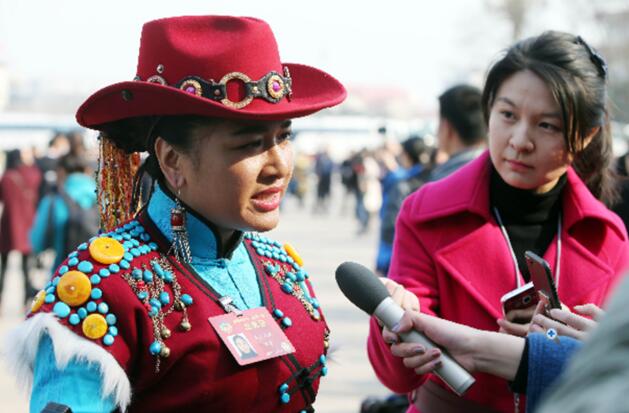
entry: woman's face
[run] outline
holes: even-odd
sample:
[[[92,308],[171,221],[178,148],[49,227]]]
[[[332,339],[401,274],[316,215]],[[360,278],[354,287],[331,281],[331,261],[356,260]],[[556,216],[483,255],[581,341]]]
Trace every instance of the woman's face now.
[[[565,173],[573,158],[567,149],[564,137],[564,128],[559,107],[545,83],[532,72],[526,70],[515,73],[505,80],[499,88],[490,112],[488,136],[491,159],[494,166],[504,181],[513,187],[534,191],[540,193],[546,192],[553,188],[561,175]]]
[[[185,182],[181,189],[181,198],[197,212],[223,230],[228,231],[236,229],[241,230],[267,231],[273,229],[278,223],[280,201],[285,193],[292,174],[293,166],[293,154],[291,140],[291,121],[257,121],[225,120],[198,130],[199,136],[195,153],[182,157],[182,174]]]

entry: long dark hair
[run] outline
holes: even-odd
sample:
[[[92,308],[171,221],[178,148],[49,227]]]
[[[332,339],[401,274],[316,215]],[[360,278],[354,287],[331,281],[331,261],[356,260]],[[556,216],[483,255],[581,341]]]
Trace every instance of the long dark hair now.
[[[511,76],[519,71],[528,70],[534,73],[544,81],[560,108],[564,129],[564,135],[568,151],[574,155],[573,167],[594,196],[609,206],[615,202],[618,197],[614,175],[610,167],[613,158],[606,83],[607,77],[607,67],[602,57],[579,36],[549,30],[538,36],[523,40],[510,47],[502,58],[493,64],[488,73],[482,97],[482,102],[485,120],[489,122],[489,115],[497,93],[502,83]],[[583,148],[587,135],[596,127],[601,128],[586,148]]]

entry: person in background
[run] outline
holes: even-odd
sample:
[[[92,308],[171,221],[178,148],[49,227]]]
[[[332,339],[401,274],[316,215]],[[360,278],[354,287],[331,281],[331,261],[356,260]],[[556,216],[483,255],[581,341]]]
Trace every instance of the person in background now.
[[[314,171],[317,178],[316,200],[313,209],[313,213],[327,213],[328,211],[331,192],[332,175],[334,170],[334,163],[330,156],[327,148],[325,148],[316,153],[315,160]]]
[[[620,196],[618,200],[611,208],[623,221],[626,227],[629,231],[629,151],[623,155],[617,158],[614,165],[614,168],[619,177],[619,192]]]
[[[78,158],[87,158],[88,155],[83,134],[79,130],[75,130],[67,134],[70,147],[69,153],[74,156]]]
[[[340,211],[341,215],[345,214],[347,206],[351,199],[354,199],[357,203],[357,175],[354,169],[354,164],[357,154],[355,151],[351,151],[349,155],[342,161],[339,167],[339,174],[344,191],[342,196],[341,209]]]
[[[481,154],[485,150],[486,132],[486,125],[483,116],[481,101],[481,92],[478,88],[468,85],[457,85],[445,91],[439,98],[439,122],[437,132],[438,150],[443,154],[447,154],[448,160],[433,169],[429,181],[435,181],[444,178]]]
[[[380,209],[382,204],[382,193],[380,179],[381,169],[372,151],[364,151],[361,160],[361,169],[362,173],[358,174],[358,189],[361,195],[361,204],[362,206],[359,217],[359,221],[360,225],[358,235],[363,234],[369,231],[372,218]]]
[[[76,242],[75,232],[83,232],[88,238],[97,234],[98,228],[98,221],[94,222],[94,217],[98,218],[96,203],[96,183],[93,177],[88,173],[87,159],[72,154],[68,154],[59,159],[57,167],[57,175],[59,190],[55,193],[45,196],[39,203],[30,235],[34,253],[42,253],[48,244],[48,238],[52,237],[51,244],[55,253],[55,257],[51,271],[56,270],[69,253],[73,251],[81,241]],[[88,229],[87,231],[79,231],[76,227],[82,227]],[[71,224],[75,228],[68,228]],[[78,207],[83,211],[78,211]]]
[[[35,162],[41,173],[42,179],[38,193],[38,200],[49,194],[57,192],[57,177],[56,173],[58,160],[70,151],[70,142],[68,136],[64,133],[60,132],[56,132],[49,142],[44,156],[37,158]]]
[[[423,313],[487,331],[499,331],[523,338],[528,332],[535,307],[503,313],[501,297],[531,280],[523,253],[529,250],[544,258],[550,265],[561,302],[569,308],[590,303],[600,307],[625,270],[629,259],[629,243],[623,222],[605,206],[617,197],[614,177],[609,168],[612,159],[606,89],[607,67],[601,56],[579,36],[553,31],[515,43],[488,71],[481,102],[488,125],[489,150],[444,179],[428,183],[405,200],[398,218],[389,277],[417,296]],[[476,384],[462,397],[455,395],[432,372],[439,362],[439,352],[408,343],[392,346],[383,340],[383,329],[372,320],[368,348],[369,358],[380,380],[395,392],[411,394],[414,404],[408,412],[434,413],[441,410],[442,403],[460,411],[487,410],[508,413],[523,407],[524,400],[514,396],[503,380],[484,374],[476,374]]]
[[[381,225],[378,252],[376,263],[376,271],[385,277],[388,273],[393,245],[395,222],[403,201],[407,196],[418,189],[426,180],[431,170],[430,163],[432,151],[420,137],[414,136],[407,139],[401,143],[400,168],[387,174],[383,180],[383,200],[380,212]]]
[[[38,190],[41,180],[41,175],[37,167],[33,165],[34,159],[28,151],[15,149],[8,152],[6,158],[6,168],[4,174],[0,179],[0,202],[3,206],[0,221],[0,300],[1,300],[8,264],[9,253],[14,250],[21,254],[21,265],[24,289],[24,302],[26,303],[35,296],[36,290],[32,285],[30,278],[31,258],[32,249],[28,234],[33,223],[38,196]]]
[[[311,158],[307,155],[303,153],[297,153],[295,163],[293,175],[289,187],[289,192],[297,198],[299,207],[303,209],[309,186],[309,178],[311,171]]]

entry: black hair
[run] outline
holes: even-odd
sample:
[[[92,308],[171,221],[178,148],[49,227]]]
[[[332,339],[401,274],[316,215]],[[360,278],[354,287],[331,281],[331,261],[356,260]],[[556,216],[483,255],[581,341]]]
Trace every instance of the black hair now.
[[[85,173],[88,167],[88,162],[84,157],[71,154],[67,154],[60,158],[57,166],[62,169],[69,174],[78,172]]]
[[[157,116],[137,117],[124,119],[99,126],[101,133],[100,137],[111,140],[117,147],[128,153],[147,151],[149,155],[145,162],[146,172],[155,179],[162,179],[163,175],[155,154],[155,142],[157,138],[161,138],[181,152],[196,158],[198,137],[197,131],[202,127],[208,126],[214,122],[214,118],[192,115],[185,115],[181,116]]]
[[[15,150],[10,150],[6,152],[6,160],[5,169],[8,170],[12,169],[16,169],[23,164],[21,153],[19,149],[13,149]]]
[[[59,131],[55,131],[54,135],[53,136],[50,140],[48,144],[48,147],[52,147],[56,145],[58,141],[64,139],[67,141],[68,141],[68,139],[67,135],[63,132]]]
[[[404,152],[409,158],[414,166],[422,162],[422,155],[427,152],[428,148],[424,141],[421,137],[416,136],[412,136],[402,142],[401,145]]]
[[[478,88],[468,85],[457,85],[446,90],[439,98],[440,112],[440,116],[448,121],[458,134],[465,146],[470,146],[485,140],[486,136],[486,124],[483,117],[483,113],[481,103],[481,92]]]
[[[139,200],[141,177],[146,173],[152,178],[153,182],[158,181],[163,182],[164,176],[160,168],[155,151],[156,138],[160,137],[179,151],[191,157],[194,163],[199,161],[197,147],[199,140],[198,132],[200,128],[210,126],[216,122],[215,118],[192,115],[179,115],[177,116],[152,116],[128,118],[102,125],[97,128],[101,131],[100,138],[110,140],[119,148],[128,153],[148,151],[148,156],[143,163],[134,178],[132,205],[136,205]]]
[[[544,81],[559,106],[564,127],[564,137],[568,151],[574,156],[573,167],[595,197],[610,206],[618,197],[613,173],[610,168],[613,158],[606,85],[607,67],[602,57],[579,36],[555,31],[547,31],[538,36],[523,40],[510,47],[502,58],[493,64],[488,73],[482,99],[484,115],[487,123],[497,93],[503,82],[516,73],[527,69]],[[587,136],[596,126],[601,128],[586,148],[583,148]]]

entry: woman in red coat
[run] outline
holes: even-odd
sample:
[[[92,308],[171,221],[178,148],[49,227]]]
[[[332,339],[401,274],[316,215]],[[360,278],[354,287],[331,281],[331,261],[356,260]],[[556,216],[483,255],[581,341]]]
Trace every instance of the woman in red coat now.
[[[101,131],[101,156],[98,203],[105,232],[76,247],[36,299],[28,319],[14,334],[12,356],[17,372],[32,383],[31,411],[38,412],[50,401],[81,411],[108,413],[115,410],[134,412],[312,412],[321,377],[326,375],[329,332],[302,261],[293,248],[260,235],[278,225],[280,203],[292,175],[291,120],[341,103],[346,95],[342,84],[326,73],[305,65],[281,63],[274,35],[266,22],[254,18],[223,16],[188,16],[154,20],[143,25],[136,80],[114,84],[95,93],[77,110],[79,124]],[[149,153],[142,167],[153,179],[153,190],[146,206],[137,211],[141,173],[132,174],[142,150]],[[251,348],[245,355],[243,342]]]
[[[533,309],[503,314],[500,297],[530,280],[523,253],[530,250],[545,258],[552,268],[560,299],[568,307],[587,303],[602,304],[627,262],[628,242],[622,221],[600,201],[610,201],[613,194],[608,168],[612,156],[608,117],[606,87],[607,67],[602,58],[581,38],[566,33],[548,32],[515,44],[489,71],[483,95],[483,103],[488,125],[489,151],[448,178],[425,186],[406,200],[398,218],[390,277],[418,296],[422,312],[477,328],[521,335],[526,333]],[[475,385],[461,398],[453,394],[441,380],[431,373],[438,361],[440,351],[406,343],[392,345],[383,341],[380,326],[373,320],[368,346],[369,357],[379,378],[393,391],[411,394],[410,411],[423,413],[477,411],[512,412],[520,400],[510,392],[505,380],[477,373]]]
[[[8,152],[6,162],[6,170],[0,181],[0,201],[3,207],[0,222],[0,299],[2,294],[4,281],[8,265],[9,252],[16,251],[21,254],[24,281],[25,301],[27,301],[35,295],[36,290],[32,287],[29,276],[31,247],[29,232],[33,223],[37,201],[37,190],[42,176],[34,165],[27,165],[23,162],[21,151],[16,149]]]

